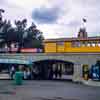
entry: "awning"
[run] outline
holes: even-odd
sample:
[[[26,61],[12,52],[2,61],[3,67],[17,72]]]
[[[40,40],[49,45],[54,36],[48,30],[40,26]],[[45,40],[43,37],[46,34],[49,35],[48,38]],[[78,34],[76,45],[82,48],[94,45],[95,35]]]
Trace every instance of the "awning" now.
[[[13,59],[0,59],[0,63],[9,64],[32,64],[32,61],[26,60]]]

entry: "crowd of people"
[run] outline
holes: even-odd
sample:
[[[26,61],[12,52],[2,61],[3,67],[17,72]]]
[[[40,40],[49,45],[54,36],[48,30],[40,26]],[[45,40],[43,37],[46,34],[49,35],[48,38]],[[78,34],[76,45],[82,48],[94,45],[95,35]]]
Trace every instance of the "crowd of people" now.
[[[14,79],[15,77],[15,73],[18,71],[22,72],[23,76],[23,79],[31,79],[31,69],[27,67],[21,66],[21,65],[16,68],[14,67],[16,66],[12,66],[10,70],[10,75],[11,79]]]
[[[48,72],[49,76],[49,79],[55,79],[63,77],[62,76],[62,68],[61,67],[57,67],[53,68],[51,67],[49,70],[49,74]]]
[[[23,73],[23,79],[27,80],[36,79],[55,79],[63,77],[62,76],[62,70],[60,66],[60,68],[56,67],[54,69],[51,67],[46,70],[46,71],[45,73],[45,69],[39,70],[38,67],[34,66],[36,67],[30,67],[32,68],[21,65],[17,66],[19,67],[12,66],[10,69],[10,75],[11,79],[14,79],[15,75],[16,72],[19,71]]]

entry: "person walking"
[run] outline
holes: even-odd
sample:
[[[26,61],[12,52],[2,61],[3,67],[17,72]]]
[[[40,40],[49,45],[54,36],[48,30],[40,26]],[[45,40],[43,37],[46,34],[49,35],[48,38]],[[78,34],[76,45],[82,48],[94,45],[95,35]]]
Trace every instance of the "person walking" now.
[[[14,79],[15,70],[14,66],[12,66],[10,71],[11,79]]]
[[[28,67],[26,74],[27,72],[27,79],[30,80],[31,78],[31,72],[29,68]]]
[[[62,68],[63,67],[59,66],[58,73],[60,80],[62,76]]]
[[[23,72],[24,76],[25,81],[27,78],[27,71],[25,69]]]
[[[57,79],[58,75],[58,67],[57,65],[54,72],[55,74],[55,79]]]

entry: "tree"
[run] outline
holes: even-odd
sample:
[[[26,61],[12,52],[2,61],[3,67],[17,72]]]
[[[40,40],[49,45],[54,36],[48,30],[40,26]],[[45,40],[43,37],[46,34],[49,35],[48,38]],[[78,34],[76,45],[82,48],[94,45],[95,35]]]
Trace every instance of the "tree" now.
[[[30,27],[27,28],[27,19],[19,20],[15,20],[15,27],[12,27],[11,21],[10,20],[6,20],[6,18],[3,22],[2,18],[3,20],[2,13],[5,11],[1,9],[0,10],[0,33],[1,39],[0,37],[1,41],[3,38],[3,41],[2,42],[8,45],[9,48],[11,48],[11,44],[14,43],[18,43],[19,50],[19,52],[21,48],[42,48],[43,46],[43,35],[41,31],[37,29],[37,27],[33,22]]]
[[[42,32],[40,32],[40,29],[39,31],[34,23],[32,23],[32,24],[27,30],[27,36],[24,38],[23,47],[28,48],[42,48],[42,43],[44,38],[43,37]]]
[[[5,24],[2,19],[4,19],[2,17],[2,13],[4,13],[4,10],[2,9],[0,9],[0,43],[4,42],[4,38],[3,27],[4,29],[3,25]]]
[[[27,20],[28,19],[23,19],[22,21],[18,20],[17,22],[15,19],[15,23],[16,27],[15,30],[16,38],[16,42],[18,42],[19,46],[19,52],[20,50],[23,46],[23,36],[26,30]]]

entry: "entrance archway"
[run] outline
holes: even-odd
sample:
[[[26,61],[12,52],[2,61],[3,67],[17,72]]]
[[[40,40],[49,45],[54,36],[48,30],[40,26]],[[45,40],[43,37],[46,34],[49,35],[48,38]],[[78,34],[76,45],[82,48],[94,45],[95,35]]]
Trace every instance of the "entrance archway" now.
[[[36,79],[69,79],[68,76],[73,76],[74,72],[74,63],[67,61],[60,60],[56,60],[52,59],[53,60],[45,60],[34,62],[33,70],[34,68],[39,70],[37,71],[38,75],[36,76],[34,76],[34,79],[38,78]]]

